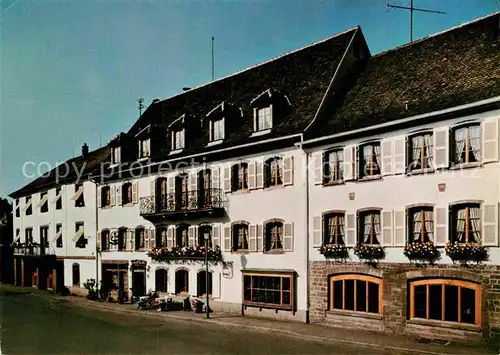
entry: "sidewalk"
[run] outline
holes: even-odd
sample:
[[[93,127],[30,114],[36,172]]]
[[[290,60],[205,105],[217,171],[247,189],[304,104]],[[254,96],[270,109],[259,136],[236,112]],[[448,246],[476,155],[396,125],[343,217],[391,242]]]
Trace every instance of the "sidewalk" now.
[[[243,328],[259,332],[269,332],[280,333],[286,336],[315,341],[351,344],[371,348],[380,348],[395,352],[409,352],[423,354],[500,354],[499,351],[488,350],[485,346],[454,343],[443,345],[428,343],[422,343],[413,338],[405,336],[384,334],[347,329],[334,328],[311,324],[278,321],[239,315],[216,312],[210,314],[211,319],[206,319],[204,314],[197,314],[193,312],[185,312],[181,311],[165,312],[137,310],[130,304],[104,303],[89,300],[79,297],[67,297],[53,296],[85,307],[98,308],[108,311],[133,313],[140,316],[161,319],[173,319],[186,322],[209,323],[220,326],[232,328],[236,327]]]

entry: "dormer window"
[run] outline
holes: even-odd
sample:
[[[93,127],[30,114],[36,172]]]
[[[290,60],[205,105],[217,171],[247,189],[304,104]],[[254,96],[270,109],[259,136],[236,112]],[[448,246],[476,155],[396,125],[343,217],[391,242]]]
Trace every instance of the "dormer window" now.
[[[235,117],[236,107],[230,103],[222,102],[208,113],[206,116],[209,130],[209,145],[221,143],[225,136],[225,126],[227,122],[227,119],[231,119]]]
[[[179,130],[173,131],[172,136],[172,150],[174,151],[183,149],[185,145],[184,135],[185,131],[186,130],[183,129]]]
[[[146,158],[150,157],[150,138],[146,138],[148,139],[143,139],[138,141],[138,145],[139,159]]]
[[[261,131],[271,129],[272,127],[272,105],[270,105],[270,106],[257,109],[257,131]]]
[[[211,121],[211,141],[216,141],[225,139],[224,138],[224,118],[222,118],[215,120]]]
[[[114,164],[119,164],[121,161],[121,147],[114,147],[113,149],[112,147],[111,163]]]
[[[291,108],[290,100],[284,94],[272,88],[269,88],[253,99],[250,104],[253,109],[253,119],[254,137],[263,134],[270,133],[273,128],[277,125],[279,117],[283,117],[289,113]]]

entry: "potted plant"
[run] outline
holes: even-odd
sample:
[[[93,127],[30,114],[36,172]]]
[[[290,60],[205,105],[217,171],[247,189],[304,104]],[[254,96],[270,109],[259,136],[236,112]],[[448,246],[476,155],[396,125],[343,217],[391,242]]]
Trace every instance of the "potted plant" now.
[[[404,255],[410,259],[428,259],[430,260],[436,258],[438,254],[437,248],[434,245],[434,243],[429,241],[425,242],[415,241],[417,242],[406,243],[404,250]]]
[[[322,254],[327,258],[347,258],[348,256],[348,250],[346,246],[342,244],[322,244],[319,251]]]
[[[384,257],[385,255],[384,249],[379,245],[377,244],[373,245],[371,244],[361,243],[354,247],[354,254],[358,256],[361,259],[365,259],[369,260],[376,259],[380,259]]]
[[[468,243],[448,242],[445,247],[446,254],[453,260],[465,261],[469,260],[478,262],[486,259],[488,255],[488,248],[478,243]]]

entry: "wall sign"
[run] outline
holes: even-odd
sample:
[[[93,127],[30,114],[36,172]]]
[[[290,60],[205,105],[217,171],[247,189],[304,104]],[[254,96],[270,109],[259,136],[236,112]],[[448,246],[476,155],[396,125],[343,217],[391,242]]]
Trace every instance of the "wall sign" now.
[[[225,262],[223,265],[223,277],[227,279],[231,279],[233,278],[234,270],[233,263],[232,261],[230,262]]]

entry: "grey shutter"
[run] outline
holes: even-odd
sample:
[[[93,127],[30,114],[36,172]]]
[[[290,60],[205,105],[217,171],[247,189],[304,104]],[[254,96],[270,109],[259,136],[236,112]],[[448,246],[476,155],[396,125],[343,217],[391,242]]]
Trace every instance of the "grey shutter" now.
[[[194,228],[197,228],[194,226],[189,226],[188,229],[188,246],[190,247],[194,247],[195,239],[195,232]]]
[[[263,166],[263,162],[261,161],[257,161],[255,162],[256,166],[256,182],[257,188],[263,188],[264,186],[264,179]]]
[[[256,252],[257,250],[257,226],[253,224],[249,226],[249,250],[252,252]]]
[[[406,222],[406,211],[404,210],[396,210],[394,213],[394,224],[395,228],[394,245],[397,246],[404,246],[406,241],[405,224],[406,226],[405,220]]]
[[[354,154],[354,147],[352,146],[346,146],[348,147],[344,147],[343,152],[344,164],[343,162],[344,168],[343,166],[344,179],[345,181],[354,180],[355,178],[354,161],[355,163]]]
[[[248,165],[248,188],[251,189],[255,189],[256,187],[256,163],[254,162],[249,162]]]
[[[406,158],[405,160],[406,154],[405,155],[406,149],[406,138],[403,136],[399,136],[394,139],[394,171],[393,169],[394,174],[405,174],[406,170]]]
[[[357,215],[355,214],[347,214],[346,217],[346,246],[355,246],[356,244],[356,223]]]
[[[134,204],[138,203],[138,182],[132,182],[132,203]]]
[[[220,247],[221,246],[220,241],[220,227],[218,226],[214,226],[212,231],[213,235],[213,247],[218,246]]]
[[[110,206],[114,206],[115,204],[116,194],[116,190],[115,192],[116,187],[113,185],[111,185],[110,188]]]
[[[386,139],[381,141],[381,171],[383,176],[387,175],[391,175],[394,173],[393,168],[393,143],[392,139]]]
[[[285,252],[291,252],[293,251],[294,241],[293,236],[294,228],[293,223],[284,223],[283,228],[283,248]]]
[[[293,156],[285,156],[283,160],[283,183],[285,186],[294,184],[293,183],[294,167],[294,163]]]
[[[232,241],[231,234],[232,228],[229,226],[225,226],[224,229],[224,251],[231,251],[232,244],[231,241]]]
[[[496,204],[492,204],[486,205],[485,203],[482,207],[482,219],[483,223],[482,230],[482,239],[483,245],[488,246],[498,246],[498,203]]]
[[[262,224],[258,224],[257,227],[257,252],[261,252],[264,250],[263,239],[264,237],[263,226]]]
[[[448,220],[449,212],[448,208],[435,208],[435,245],[439,246],[443,246],[447,243],[448,239]]]
[[[175,242],[175,226],[169,226],[167,230],[167,247],[171,248],[172,247],[174,246]]]
[[[496,162],[498,161],[499,149],[499,125],[498,118],[494,118],[483,121],[481,126],[482,130],[482,163]]]
[[[219,189],[220,187],[220,171],[218,166],[215,166],[211,168],[212,186],[213,189]]]
[[[322,244],[322,217],[320,216],[316,216],[314,217],[313,218],[313,247],[320,247]]]
[[[224,167],[223,172],[223,188],[225,192],[231,192],[231,169],[228,167]]]
[[[393,224],[392,220],[393,212],[391,211],[384,211],[381,213],[382,221],[382,236],[381,241],[380,241],[383,246],[385,246],[389,247],[393,245],[392,236],[393,238]]]
[[[448,168],[449,164],[449,127],[440,127],[435,129],[434,130],[434,158],[435,168],[438,169]]]

